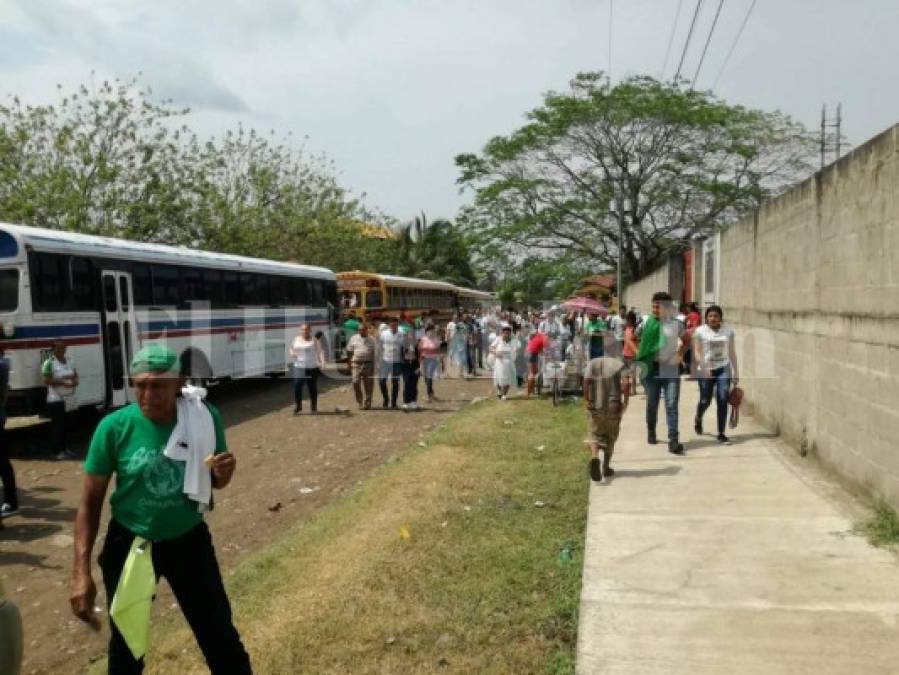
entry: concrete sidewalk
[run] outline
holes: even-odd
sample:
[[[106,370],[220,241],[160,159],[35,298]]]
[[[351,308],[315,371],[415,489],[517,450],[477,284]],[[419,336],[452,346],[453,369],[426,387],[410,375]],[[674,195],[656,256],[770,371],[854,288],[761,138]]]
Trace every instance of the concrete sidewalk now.
[[[682,382],[680,435],[688,451],[684,458],[667,453],[663,403],[660,407],[659,445],[646,445],[645,397],[633,398],[625,417],[613,465],[618,474],[608,484],[591,486],[577,654],[577,673],[665,674],[826,673],[856,674],[899,673],[899,556],[872,547],[851,532],[858,507],[815,469],[813,463],[794,460],[781,442],[746,416],[732,433],[734,445],[720,448],[711,433],[699,438],[691,431],[698,393],[695,382]],[[705,429],[714,431],[714,406],[706,414]]]

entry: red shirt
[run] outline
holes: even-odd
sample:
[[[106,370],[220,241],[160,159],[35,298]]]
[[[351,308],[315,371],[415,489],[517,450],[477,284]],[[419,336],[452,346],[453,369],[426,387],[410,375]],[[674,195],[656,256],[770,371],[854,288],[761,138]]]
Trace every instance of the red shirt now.
[[[702,324],[702,320],[701,315],[697,312],[692,312],[687,315],[686,320],[686,331],[688,336],[692,336],[693,330]]]
[[[528,343],[525,350],[527,354],[538,354],[549,348],[550,344],[548,336],[542,333],[537,333],[529,339]]]

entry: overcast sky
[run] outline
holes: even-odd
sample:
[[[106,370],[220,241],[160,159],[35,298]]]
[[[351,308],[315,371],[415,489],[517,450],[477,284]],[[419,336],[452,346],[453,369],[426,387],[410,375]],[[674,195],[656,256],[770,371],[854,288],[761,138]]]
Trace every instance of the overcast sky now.
[[[238,124],[309,138],[306,146],[333,158],[345,186],[366,196],[366,203],[404,221],[423,210],[431,217],[452,217],[467,197],[458,195],[454,155],[479,150],[491,136],[513,130],[546,90],[561,90],[577,71],[610,70],[614,80],[637,72],[672,77],[679,61],[697,0],[612,0],[611,65],[609,61],[610,0],[94,0],[0,0],[0,94],[16,94],[37,104],[54,100],[58,83],[68,88],[108,77],[129,77],[140,70],[154,91],[194,110],[187,123],[205,136]],[[812,128],[819,124],[821,105],[843,102],[844,132],[855,146],[899,121],[899,46],[899,0],[758,0],[724,71],[721,67],[753,0],[725,0],[696,86],[714,90],[726,100],[764,109],[780,109]],[[692,78],[720,0],[704,0],[682,73]],[[680,13],[667,66],[662,70],[679,3]]]

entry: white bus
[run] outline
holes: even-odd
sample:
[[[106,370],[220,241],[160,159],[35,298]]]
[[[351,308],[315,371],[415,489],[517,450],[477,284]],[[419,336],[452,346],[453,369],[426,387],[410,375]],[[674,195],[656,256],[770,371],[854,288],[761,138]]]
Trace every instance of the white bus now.
[[[127,403],[132,395],[127,385],[128,363],[135,352],[146,342],[164,342],[181,356],[183,371],[197,381],[284,373],[288,360],[288,346],[301,323],[309,323],[315,333],[322,332],[328,346],[333,344],[334,308],[337,304],[336,275],[328,269],[140,242],[0,223],[0,343],[11,363],[8,415],[29,415],[43,410],[45,393],[40,368],[55,339],[64,340],[81,379],[70,406],[118,407]]]

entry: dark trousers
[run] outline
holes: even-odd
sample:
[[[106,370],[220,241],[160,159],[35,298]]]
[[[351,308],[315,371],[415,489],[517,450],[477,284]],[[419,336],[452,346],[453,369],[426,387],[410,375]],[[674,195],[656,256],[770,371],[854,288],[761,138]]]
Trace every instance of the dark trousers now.
[[[403,362],[403,400],[404,404],[417,403],[418,395],[418,389],[419,375],[418,371],[419,365],[417,361],[413,362]]]
[[[6,413],[0,412],[0,480],[3,486],[3,501],[8,504],[13,508],[18,508],[18,498],[14,471],[8,455],[7,435],[5,431]]]
[[[304,383],[308,388],[312,412],[317,410],[318,393],[317,380],[320,374],[319,368],[303,369],[294,367],[294,397],[296,409],[302,410],[302,396]]]
[[[476,374],[475,373],[476,359],[476,346],[472,344],[466,344],[466,352],[467,372],[472,375]]]
[[[382,374],[386,368],[387,376],[379,378],[379,386],[385,407],[388,403],[388,395],[387,380],[391,379],[391,387],[389,399],[389,403],[392,407],[396,407],[399,395],[399,378],[402,377],[402,363],[396,362],[397,363],[382,364]]]
[[[176,539],[152,543],[153,564],[157,576],[166,578],[213,674],[234,675],[252,673],[249,657],[233,624],[230,605],[225,591],[208,528],[204,522]],[[115,521],[111,520],[104,545],[99,557],[108,603],[110,607],[126,559],[135,535]],[[135,660],[114,623],[110,621],[111,636],[109,644],[108,671],[111,675],[141,673],[144,666],[143,660]]]
[[[64,401],[46,403],[46,409],[51,421],[51,430],[53,450],[58,453],[67,450],[67,439],[65,417],[66,413]]]
[[[711,404],[714,395],[717,405],[717,430],[719,435],[723,435],[725,431],[731,382],[731,372],[729,367],[724,367],[712,370],[707,376],[704,372],[698,381],[700,398],[697,408],[696,419],[701,420],[704,414]]]

